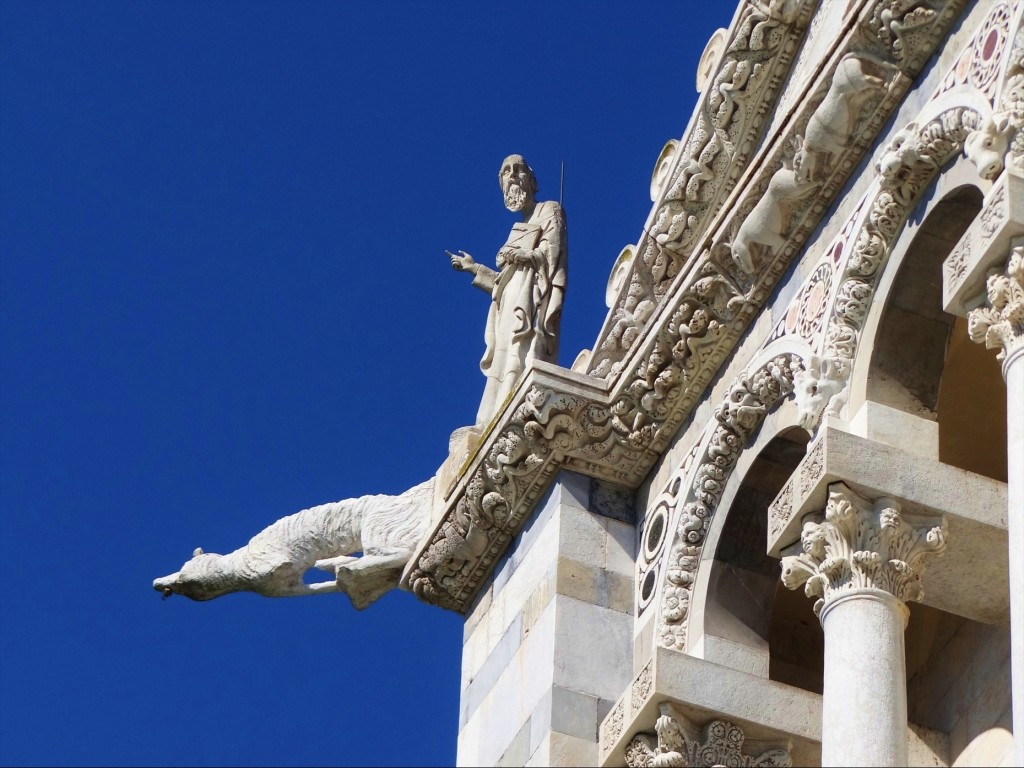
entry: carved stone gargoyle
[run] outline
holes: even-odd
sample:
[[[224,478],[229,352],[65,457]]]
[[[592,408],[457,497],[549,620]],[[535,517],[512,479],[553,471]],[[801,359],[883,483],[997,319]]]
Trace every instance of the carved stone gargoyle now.
[[[200,602],[234,592],[249,591],[269,597],[301,596],[340,591],[346,593],[356,609],[363,609],[398,584],[403,569],[429,524],[434,482],[432,478],[397,496],[371,495],[316,506],[281,519],[253,537],[246,546],[225,555],[204,553],[200,548],[176,573],[154,580],[153,587],[165,595],[180,594]],[[304,583],[304,575],[311,567],[326,571],[336,577],[331,581]]]

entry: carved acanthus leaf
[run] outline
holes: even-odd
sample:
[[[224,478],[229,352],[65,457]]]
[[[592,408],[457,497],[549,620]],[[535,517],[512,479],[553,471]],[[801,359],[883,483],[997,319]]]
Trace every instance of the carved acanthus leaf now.
[[[926,556],[942,553],[946,546],[946,528],[943,519],[936,517],[923,524],[910,524],[901,513],[899,505],[891,499],[881,499],[873,503],[858,495],[843,483],[831,484],[823,521],[805,521],[801,537],[802,554],[782,558],[782,581],[787,588],[795,589],[803,585],[808,596],[818,598],[813,609],[817,615],[831,599],[856,589],[877,589],[886,591],[901,601],[920,600],[923,596],[921,577]]]
[[[978,343],[984,343],[987,348],[999,350],[997,358],[1002,360],[1024,345],[1024,244],[1013,247],[1004,271],[993,270],[988,276],[986,286],[987,301],[985,306],[972,310],[968,318],[968,331],[971,339]]]
[[[667,768],[697,768],[717,766],[736,766],[740,768],[752,768],[756,766],[788,767],[792,765],[789,741],[758,742],[759,752],[753,755],[744,751],[746,737],[742,727],[725,720],[716,719],[699,728],[685,717],[668,702],[660,704],[661,714],[656,723],[654,734],[646,733],[637,734],[625,749],[626,764],[632,768],[648,767]]]

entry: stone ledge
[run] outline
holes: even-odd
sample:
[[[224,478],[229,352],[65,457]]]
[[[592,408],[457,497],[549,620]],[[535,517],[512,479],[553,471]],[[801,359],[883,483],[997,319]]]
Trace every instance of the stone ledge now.
[[[1024,236],[1024,178],[1015,174],[1012,167],[1007,167],[985,198],[985,205],[943,264],[943,307],[946,312],[964,317],[976,305],[979,298],[984,299],[987,273],[989,269],[1002,267],[1007,258],[1013,239]]]
[[[824,511],[830,483],[841,481],[866,498],[890,497],[899,501],[905,514],[945,514],[949,545],[945,554],[927,569],[924,576],[925,604],[984,623],[998,624],[1008,620],[1007,484],[867,439],[829,425],[823,428],[786,485],[769,507],[767,553],[780,558],[784,550],[799,541],[804,516]]]
[[[625,766],[624,749],[638,733],[653,731],[663,701],[671,703],[677,711],[697,724],[721,718],[741,726],[747,743],[789,740],[792,765],[820,766],[821,747],[822,698],[818,694],[729,668],[669,649],[659,647],[649,662],[612,707],[598,728],[598,766]],[[948,765],[949,738],[947,734],[910,723],[907,727],[908,753],[911,765]]]
[[[701,722],[720,717],[740,725],[749,740],[790,738],[794,765],[814,765],[820,761],[821,697],[817,694],[735,670],[675,651],[658,647],[651,661],[613,707],[599,729],[599,766],[623,765],[623,750],[637,732],[653,730],[661,702],[669,701],[694,721]]]

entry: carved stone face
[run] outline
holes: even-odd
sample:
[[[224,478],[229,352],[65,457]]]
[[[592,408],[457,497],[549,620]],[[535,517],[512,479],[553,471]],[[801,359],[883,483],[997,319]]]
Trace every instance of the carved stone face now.
[[[499,183],[504,196],[506,209],[515,212],[523,210],[529,204],[534,202],[534,196],[536,192],[536,182],[532,171],[521,155],[511,155],[504,160],[499,173]]]

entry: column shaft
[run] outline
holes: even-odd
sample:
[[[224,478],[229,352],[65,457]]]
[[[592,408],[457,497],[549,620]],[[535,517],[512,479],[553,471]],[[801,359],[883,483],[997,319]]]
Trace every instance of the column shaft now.
[[[1024,765],[1024,347],[1018,347],[1005,360],[1003,369],[1007,387],[1008,513],[1009,573],[1011,620],[1011,680],[1015,765]]]
[[[945,551],[946,527],[942,517],[919,518],[910,524],[901,516],[899,503],[893,499],[866,500],[841,482],[831,483],[823,522],[814,522],[815,515],[805,516],[800,545],[803,553],[783,557],[782,581],[790,590],[804,585],[806,595],[819,598],[815,605],[825,634],[822,743],[822,766],[901,766],[907,764],[907,725],[906,670],[904,631],[910,614],[904,602],[923,597],[922,572],[926,560]]]
[[[823,705],[822,766],[907,766],[907,712],[904,632],[908,613],[905,605],[889,593],[875,589],[863,589],[850,592],[829,602],[822,610],[821,617],[825,638]]]

